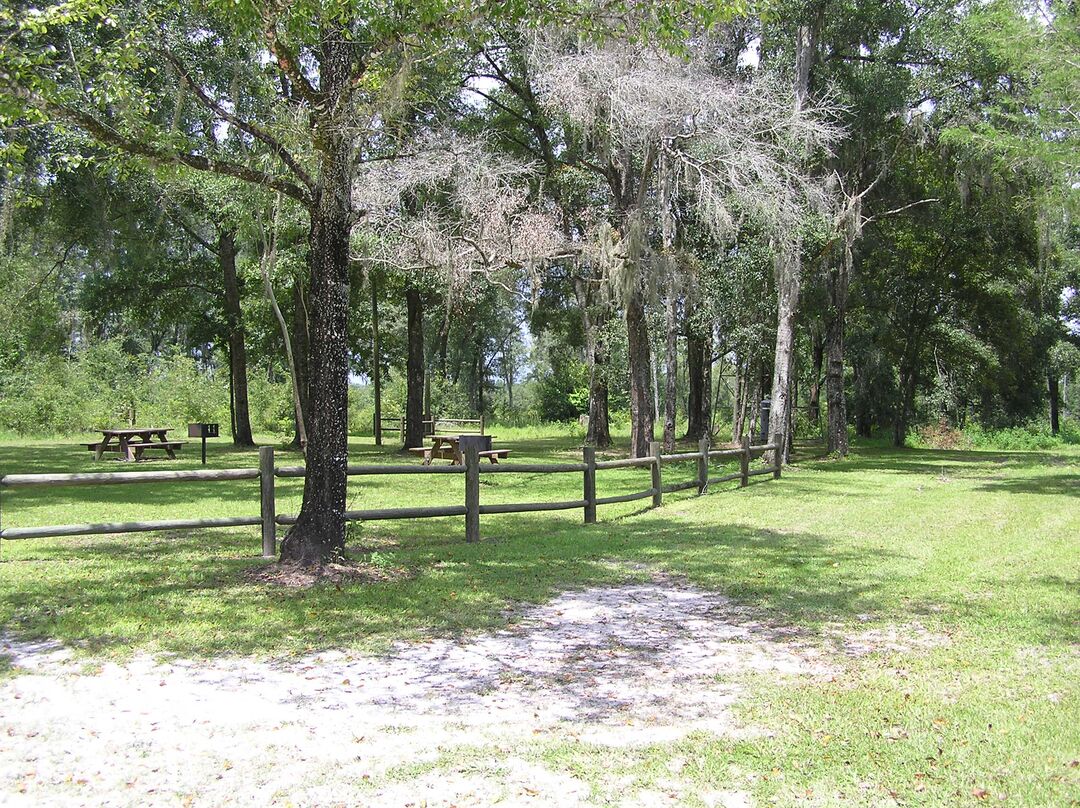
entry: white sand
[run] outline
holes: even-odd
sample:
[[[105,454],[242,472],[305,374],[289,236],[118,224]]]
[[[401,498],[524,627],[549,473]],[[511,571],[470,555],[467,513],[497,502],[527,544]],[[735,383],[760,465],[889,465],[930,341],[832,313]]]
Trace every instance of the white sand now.
[[[753,731],[737,723],[731,708],[740,696],[739,676],[750,671],[816,677],[831,672],[821,648],[794,631],[772,627],[725,597],[659,578],[652,583],[572,592],[525,612],[513,628],[465,639],[400,644],[384,657],[329,652],[282,662],[229,658],[206,661],[156,660],[144,655],[89,675],[63,648],[6,641],[0,648],[27,672],[0,684],[0,803],[11,805],[299,805],[572,805],[589,803],[590,787],[583,781],[529,759],[524,746],[537,739],[570,738],[615,747],[673,741],[694,730],[729,735]],[[675,772],[660,790],[622,793],[626,804],[677,804],[693,793]],[[734,791],[695,795],[711,805],[749,806],[745,794]],[[434,765],[442,750],[464,745],[486,748],[482,756],[450,756],[447,766]]]

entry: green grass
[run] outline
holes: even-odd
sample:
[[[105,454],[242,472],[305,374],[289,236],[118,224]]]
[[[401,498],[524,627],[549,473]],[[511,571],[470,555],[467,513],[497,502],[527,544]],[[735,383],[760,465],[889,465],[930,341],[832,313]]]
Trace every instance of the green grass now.
[[[635,503],[602,509],[599,525],[584,527],[579,511],[482,518],[483,542],[466,546],[460,519],[372,523],[353,532],[352,552],[406,574],[385,582],[284,591],[244,582],[243,571],[262,564],[257,529],[3,542],[0,570],[0,622],[17,637],[58,639],[94,655],[120,656],[139,650],[197,656],[229,653],[286,654],[333,647],[379,650],[394,640],[481,630],[505,624],[508,607],[546,599],[566,588],[623,581],[659,568],[766,611],[771,621],[799,627],[828,646],[838,634],[916,624],[949,642],[915,651],[880,650],[863,657],[835,656],[841,672],[829,682],[750,675],[741,718],[767,731],[739,739],[697,735],[673,744],[613,751],[556,734],[537,738],[519,753],[587,780],[600,800],[614,798],[617,782],[661,786],[674,760],[697,790],[742,789],[779,804],[948,805],[1070,805],[1080,798],[1080,455],[1075,449],[1040,453],[894,450],[871,446],[842,462],[802,456],[779,483],[761,477],[745,491],[729,486],[705,496],[669,495],[659,511]],[[97,488],[19,489],[2,493],[5,526],[257,513],[257,482]],[[350,508],[461,502],[461,476],[358,477],[349,483]],[[0,445],[0,473],[124,468],[66,444]],[[580,475],[492,475],[482,478],[482,502],[564,499],[579,497]],[[519,460],[568,460],[580,457],[573,435],[498,435]],[[601,495],[647,488],[647,471],[600,471]],[[208,460],[215,467],[253,466],[256,458],[217,441]],[[416,462],[362,440],[351,447],[357,461]],[[444,762],[497,759],[497,749],[449,749]],[[279,484],[279,511],[298,509],[299,482]],[[179,464],[153,463],[152,468],[195,467],[198,453],[189,444]]]

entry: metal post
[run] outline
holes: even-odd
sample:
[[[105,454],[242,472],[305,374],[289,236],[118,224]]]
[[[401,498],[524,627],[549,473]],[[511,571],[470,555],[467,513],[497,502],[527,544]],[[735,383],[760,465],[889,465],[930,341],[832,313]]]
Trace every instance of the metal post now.
[[[653,507],[660,507],[662,504],[662,486],[661,465],[660,458],[662,446],[660,442],[654,441],[650,441],[650,453],[654,460],[651,466],[652,474],[653,500]]]
[[[480,540],[479,516],[479,448],[475,442],[469,442],[464,446],[465,484],[465,518],[466,542],[476,542]]]
[[[380,418],[377,414],[373,415],[374,429],[374,442],[376,446],[381,446],[381,427]]]
[[[706,493],[708,482],[709,458],[708,454],[709,450],[709,440],[708,436],[703,436],[699,442],[700,455],[698,459],[698,495]]]
[[[762,400],[760,403],[760,408],[759,429],[760,443],[764,444],[768,442],[771,405],[771,400]]]
[[[748,487],[749,478],[750,448],[751,443],[749,435],[743,435],[741,439],[740,472],[741,472],[740,487]]]
[[[485,434],[485,416],[481,412],[480,417],[480,434],[483,435]]]
[[[583,498],[586,503],[584,509],[584,520],[586,524],[592,524],[596,522],[596,465],[595,448],[590,445],[583,448],[584,461],[586,468],[584,472],[584,479]]]
[[[273,446],[264,446],[259,449],[260,482],[262,530],[262,554],[264,558],[273,558],[276,554],[276,524],[275,501],[275,473],[274,450]]]
[[[206,466],[206,429],[204,425],[202,429],[201,444],[201,457],[202,465]]]
[[[784,461],[784,433],[777,432],[773,434],[772,442],[777,447],[774,451],[774,462],[773,479],[780,479],[782,466]]]

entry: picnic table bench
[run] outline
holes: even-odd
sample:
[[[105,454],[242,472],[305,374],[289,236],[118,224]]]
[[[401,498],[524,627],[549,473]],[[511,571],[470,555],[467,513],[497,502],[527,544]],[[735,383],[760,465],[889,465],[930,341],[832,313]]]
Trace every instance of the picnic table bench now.
[[[133,427],[122,429],[102,429],[102,440],[84,444],[88,450],[95,452],[95,460],[100,461],[106,452],[120,454],[119,460],[132,462],[142,460],[147,450],[163,450],[169,459],[176,459],[175,452],[184,446],[185,441],[172,440],[167,437],[167,433],[172,430],[161,428],[151,428]]]
[[[491,449],[491,435],[468,435],[462,436],[442,435],[434,435],[431,446],[409,448],[410,452],[422,456],[423,465],[430,465],[434,459],[449,459],[453,465],[462,465],[464,461],[464,455],[461,446],[463,436],[468,441],[476,441],[482,448],[478,453],[479,457],[488,459],[491,464],[498,464],[500,459],[506,459],[510,453],[510,449]]]

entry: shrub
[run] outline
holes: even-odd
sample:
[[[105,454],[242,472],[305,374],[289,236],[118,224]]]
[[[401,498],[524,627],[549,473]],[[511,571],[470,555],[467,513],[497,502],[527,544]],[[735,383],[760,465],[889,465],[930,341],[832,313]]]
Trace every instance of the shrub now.
[[[1059,434],[1053,435],[1048,424],[1036,423],[998,429],[989,429],[976,424],[969,424],[959,430],[946,422],[921,427],[909,435],[909,444],[921,448],[983,450],[1028,451],[1052,449],[1067,445],[1080,445],[1080,421],[1071,420],[1062,422]]]

